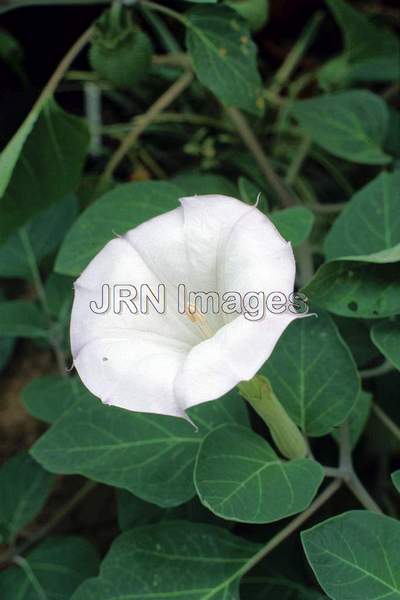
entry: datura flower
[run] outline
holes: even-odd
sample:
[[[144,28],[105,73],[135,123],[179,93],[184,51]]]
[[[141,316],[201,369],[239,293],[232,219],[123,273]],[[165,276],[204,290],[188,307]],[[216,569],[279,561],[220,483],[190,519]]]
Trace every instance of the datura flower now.
[[[71,322],[71,343],[74,365],[87,388],[104,402],[134,411],[186,417],[185,410],[197,404],[219,398],[240,382],[250,380],[268,358],[286,327],[298,315],[282,302],[282,298],[289,298],[294,290],[295,262],[290,243],[284,240],[270,220],[256,208],[231,197],[219,195],[182,197],[180,207],[149,220],[108,243],[90,263],[76,282]],[[208,294],[206,310],[199,310],[197,292]],[[139,306],[142,289],[150,290],[145,307]],[[270,308],[260,313],[258,300],[263,297]],[[160,289],[164,290],[164,307],[150,300],[160,300]],[[111,298],[118,299],[117,305],[110,303]]]

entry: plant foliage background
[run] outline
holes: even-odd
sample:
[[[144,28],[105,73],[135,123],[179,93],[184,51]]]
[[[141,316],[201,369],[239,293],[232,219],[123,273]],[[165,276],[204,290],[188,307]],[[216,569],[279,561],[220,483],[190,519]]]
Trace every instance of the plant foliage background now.
[[[342,0],[283,2],[250,0],[154,2],[147,0],[112,5],[86,0],[12,0],[0,3],[1,154],[0,159],[0,368],[1,372],[0,593],[1,600],[129,600],[134,599],[371,600],[400,598],[400,212],[399,13],[395,2],[346,2]],[[306,436],[311,450],[307,459],[287,461],[280,456],[266,428],[237,392],[190,410],[198,431],[182,420],[103,406],[85,390],[70,367],[68,327],[73,281],[108,239],[176,206],[181,194],[227,193],[252,204],[260,193],[260,206],[295,248],[298,267],[297,287],[306,293],[320,318],[295,321],[287,330],[261,373],[267,376],[279,401]]]

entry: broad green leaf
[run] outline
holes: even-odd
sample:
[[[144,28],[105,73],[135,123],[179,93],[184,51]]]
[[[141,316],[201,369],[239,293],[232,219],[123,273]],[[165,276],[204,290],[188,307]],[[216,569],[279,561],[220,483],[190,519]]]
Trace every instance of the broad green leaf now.
[[[0,373],[6,367],[13,352],[15,345],[15,339],[11,337],[10,338],[4,337],[0,337]]]
[[[391,476],[393,482],[396,488],[399,492],[400,494],[400,470],[396,470],[398,471],[393,472]]]
[[[266,441],[247,428],[237,426],[227,425],[210,432],[202,441],[197,458],[194,476],[196,489],[202,503],[219,516],[230,520],[253,523],[266,523],[275,521],[305,510],[313,499],[324,476],[322,467],[314,461],[307,459],[300,459],[287,462],[280,459]]]
[[[326,313],[318,311],[316,316],[310,316],[296,320],[289,326],[280,339],[273,353],[260,371],[268,378],[277,397],[292,418],[307,435],[320,436],[330,432],[336,426],[343,422],[353,408],[360,390],[360,381],[352,355],[340,336],[333,321]]]
[[[257,67],[257,49],[251,38],[248,27],[245,22],[234,10],[227,6],[208,7],[204,6],[193,9],[184,20],[187,28],[186,44],[193,63],[194,69],[201,83],[215,94],[225,105],[239,107],[255,115],[261,115],[264,109],[264,103],[261,80]]]
[[[0,519],[1,531],[6,533],[7,540],[12,540],[23,527],[33,520],[43,507],[50,493],[54,480],[54,476],[47,472],[26,453],[20,453],[8,460],[0,469]]]
[[[387,105],[382,98],[366,90],[353,90],[334,94],[327,94],[314,98],[295,102],[291,111],[303,130],[311,137],[314,142],[335,156],[359,163],[370,164],[386,164],[392,160],[382,149],[386,137],[389,115]]]
[[[25,337],[29,338],[48,337],[48,325],[45,316],[35,304],[24,301],[17,300],[15,301],[6,301],[0,302],[0,336]]]
[[[58,255],[55,268],[58,273],[74,276],[78,276],[90,261],[105,244],[116,236],[124,233],[130,229],[149,219],[178,206],[178,198],[182,195],[179,188],[169,183],[159,182],[140,182],[123,184],[102,196],[84,211],[67,234]]]
[[[350,256],[366,255],[390,249],[400,243],[400,170],[393,173],[382,173],[354,195],[346,205],[343,211],[334,223],[325,240],[325,252],[327,259]]]
[[[355,404],[347,419],[349,426],[349,432],[351,447],[354,448],[357,444],[366,426],[370,413],[372,401],[372,394],[368,393],[363,390],[360,390]],[[339,442],[339,434],[336,430],[333,435]]]
[[[373,23],[371,19],[361,12],[353,8],[350,3],[342,0],[326,0],[344,36],[344,49],[342,54],[325,65],[319,73],[320,81],[328,83],[336,83],[330,77],[332,70],[332,62],[340,60],[342,64],[342,75],[338,82],[347,83],[358,81],[389,81],[398,79],[399,73],[398,57],[400,52],[400,45],[397,36],[390,31]]]
[[[45,284],[45,290],[48,307],[52,315],[60,322],[69,321],[70,313],[73,297],[73,278],[55,273],[51,273]]]
[[[267,213],[269,209],[267,200],[264,193],[257,184],[252,181],[246,177],[240,176],[238,180],[239,196],[241,200],[251,205],[255,205],[257,203],[258,208],[263,212]]]
[[[312,211],[304,207],[293,207],[272,212],[268,216],[284,238],[289,241],[295,246],[299,245],[309,237],[315,219]]]
[[[70,536],[68,537],[52,537],[47,539],[30,552],[26,557],[19,560],[19,565],[0,572],[0,597],[5,600],[70,600],[72,594],[80,584],[88,578],[97,574],[99,561],[95,548],[84,538]]]
[[[384,321],[373,326],[371,333],[372,340],[383,355],[400,371],[400,322],[398,321],[393,322],[389,321]]]
[[[236,394],[232,393],[217,401],[204,404],[189,410],[191,419],[199,427],[198,431],[184,419],[157,415],[131,412],[114,407],[102,405],[98,400],[88,397],[66,413],[36,442],[31,451],[35,459],[51,472],[70,474],[81,474],[95,480],[126,489],[142,499],[164,507],[178,505],[190,499],[195,494],[192,476],[195,457],[202,438],[211,429],[223,423],[247,423],[247,412],[243,402]]]
[[[34,107],[0,156],[0,241],[5,241],[12,231],[24,224],[36,214],[44,210],[65,196],[77,187],[85,156],[88,140],[86,127],[81,119],[66,113],[51,99]]]
[[[76,378],[70,377],[63,377],[59,375],[46,375],[34,379],[22,390],[22,403],[31,415],[47,423],[53,423],[59,418],[68,410],[76,404],[84,401],[92,395],[84,387]]]
[[[237,197],[237,188],[233,183],[222,175],[207,173],[208,174],[186,173],[180,173],[171,180],[173,184],[180,188],[182,195],[187,196],[209,194],[219,194]]]
[[[205,524],[200,524],[181,521],[173,521],[138,528],[121,534],[114,542],[102,563],[99,577],[86,581],[76,592],[70,600],[131,600],[175,600],[179,598],[186,600],[239,600],[239,582],[242,569],[259,549],[258,545],[233,535],[223,529]]]
[[[337,315],[346,317],[379,318],[400,314],[400,263],[380,263],[376,261],[388,259],[398,261],[397,251],[398,245],[393,249],[372,255],[353,257],[346,257],[324,263],[318,270],[311,281],[302,290],[309,298],[313,302]]]
[[[46,256],[56,249],[77,216],[77,199],[71,194],[64,200],[52,206],[45,211],[37,215],[23,227],[24,233],[20,230],[12,234],[0,247],[0,276],[7,277],[18,277],[30,279],[32,275],[29,260],[27,245],[32,249],[33,256],[38,264]],[[28,242],[24,244],[22,235],[27,236]]]
[[[307,558],[322,588],[332,600],[376,600],[381,597],[390,600],[398,600],[400,596],[400,555],[399,551],[400,533],[400,522],[386,516],[366,511],[350,511],[321,523],[301,534],[302,541]]]

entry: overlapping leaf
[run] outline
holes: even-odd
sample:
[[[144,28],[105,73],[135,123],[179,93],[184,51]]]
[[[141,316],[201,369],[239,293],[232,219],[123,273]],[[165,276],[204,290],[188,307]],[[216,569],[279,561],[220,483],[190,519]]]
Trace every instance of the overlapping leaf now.
[[[51,489],[54,479],[53,475],[47,472],[26,453],[20,453],[8,460],[0,469],[0,537],[5,541],[12,540],[18,532],[38,514],[46,501]]]
[[[224,104],[242,108],[253,114],[259,115],[263,112],[264,106],[261,81],[257,66],[257,51],[245,22],[234,10],[227,6],[208,7],[204,6],[193,9],[188,15],[186,20],[187,32],[186,42],[196,74],[203,85],[211,90]]]
[[[400,556],[399,551],[400,523],[390,517],[366,511],[350,511],[321,523],[301,534],[303,545],[309,562],[321,586],[332,600],[376,600],[381,597],[390,600],[398,600],[400,596]]]
[[[300,459],[287,462],[280,459],[266,441],[250,430],[242,427],[229,425],[218,428],[207,435],[200,446],[195,469],[195,485],[200,498],[204,505],[216,514],[226,519],[255,523],[273,522],[301,511],[309,505],[323,479],[323,468],[314,461],[307,459]]]
[[[355,162],[367,164],[387,164],[392,159],[382,150],[386,135],[389,117],[387,106],[382,98],[366,90],[352,90],[352,91],[321,95],[315,98],[298,101],[293,104],[292,113],[299,123],[302,129],[311,137],[314,142],[335,156]]]
[[[36,105],[9,143],[0,155],[0,242],[5,241],[12,232],[35,215],[61,199],[77,187],[88,143],[88,136],[86,127],[80,119],[65,112],[50,98],[44,103]]]
[[[5,600],[17,599],[22,600],[70,600],[71,595],[80,584],[86,579],[97,574],[99,560],[94,547],[85,539],[74,536],[68,537],[54,537],[48,538],[33,550],[25,558],[19,557],[17,566],[13,566],[0,573],[0,597]]]
[[[142,499],[163,506],[174,506],[189,500],[194,494],[192,476],[195,457],[202,438],[210,429],[223,423],[246,423],[247,415],[243,402],[237,395],[232,394],[216,402],[206,403],[190,410],[190,417],[199,428],[197,432],[191,424],[181,419],[158,415],[131,412],[114,407],[104,406],[94,398],[88,398],[73,407],[46,432],[33,447],[31,451],[36,460],[53,473],[78,473],[95,480],[126,489]]]
[[[109,552],[102,563],[99,577],[87,581],[76,591],[71,600],[119,600],[123,598],[135,598],[135,600],[169,600],[180,598],[187,600],[239,600],[239,583],[243,568],[257,551],[259,546],[231,534],[223,529],[204,524],[199,524],[181,521],[175,521],[133,529],[120,535],[113,543]]]
[[[260,371],[269,379],[277,397],[292,418],[308,435],[315,436],[326,434],[343,421],[353,408],[360,390],[360,384],[354,361],[348,349],[340,337],[332,320],[325,312],[317,311],[317,317],[311,316],[297,320],[290,325],[280,339],[272,355]]]
[[[400,370],[400,321],[384,321],[373,326],[371,333],[372,340],[382,353],[396,368]]]
[[[130,229],[151,218],[178,206],[178,198],[182,195],[179,188],[169,183],[159,182],[124,183],[101,197],[82,213],[65,238],[60,250],[56,263],[56,271],[63,274],[75,276],[80,274],[90,261],[105,244],[116,236],[124,233]]]

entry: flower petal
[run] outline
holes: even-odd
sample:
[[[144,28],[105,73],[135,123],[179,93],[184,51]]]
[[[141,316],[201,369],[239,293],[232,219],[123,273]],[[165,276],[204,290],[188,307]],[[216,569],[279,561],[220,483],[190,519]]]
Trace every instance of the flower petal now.
[[[278,340],[286,328],[298,316],[289,312],[280,315],[267,314],[265,318],[259,321],[250,321],[241,315],[223,327],[211,338],[197,345],[190,351],[176,377],[174,388],[179,404],[187,408],[203,402],[215,399],[226,393],[241,381],[250,379],[254,376],[271,354]]]

